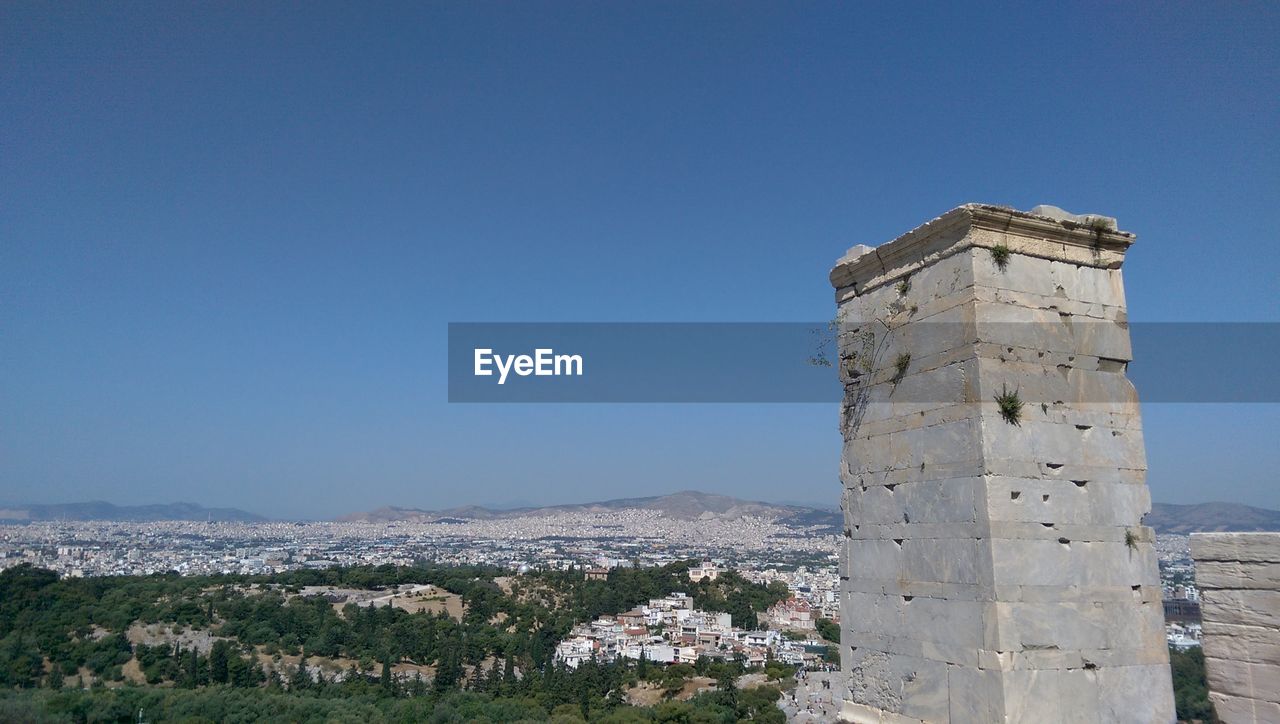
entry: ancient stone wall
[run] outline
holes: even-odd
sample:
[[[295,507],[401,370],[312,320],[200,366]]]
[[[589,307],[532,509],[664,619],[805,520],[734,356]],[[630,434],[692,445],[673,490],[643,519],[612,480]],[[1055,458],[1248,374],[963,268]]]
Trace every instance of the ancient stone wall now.
[[[842,717],[854,722],[1171,722],[1174,716],[1153,535],[1140,521],[1150,506],[1137,395],[1124,373],[1131,356],[1120,267],[1133,235],[1117,231],[1112,220],[1052,218],[988,206],[962,206],[877,249],[855,246],[830,275],[837,292],[840,372],[846,388],[842,409],[845,540],[842,562],[842,665],[849,685]]]
[[[1191,550],[1196,569],[1196,582],[1202,596],[1203,642],[1210,696],[1218,716],[1224,724],[1280,722],[1280,533],[1198,533],[1191,536]]]

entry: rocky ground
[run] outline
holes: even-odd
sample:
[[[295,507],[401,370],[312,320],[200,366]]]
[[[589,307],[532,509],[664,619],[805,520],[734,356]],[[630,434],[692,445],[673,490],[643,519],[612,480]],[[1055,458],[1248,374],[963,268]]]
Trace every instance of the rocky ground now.
[[[796,685],[794,689],[784,693],[777,705],[787,716],[789,722],[836,722],[840,707],[840,698],[838,693],[840,677],[839,672],[801,672],[796,675]]]

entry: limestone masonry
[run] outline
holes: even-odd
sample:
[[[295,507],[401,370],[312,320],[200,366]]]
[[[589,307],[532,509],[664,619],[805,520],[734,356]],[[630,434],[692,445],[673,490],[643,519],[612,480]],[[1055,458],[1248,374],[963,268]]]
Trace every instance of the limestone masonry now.
[[[1131,354],[1120,266],[1134,237],[1105,216],[1074,216],[1054,207],[1036,207],[1036,214],[970,203],[877,248],[855,246],[830,272],[838,306],[838,365],[845,392],[842,410],[845,542],[842,560],[842,665],[847,687],[841,718],[856,722],[1142,722],[1171,722],[1175,719],[1153,532],[1140,524],[1150,505],[1138,398],[1125,373]]]
[[[1197,583],[1202,595],[1203,642],[1210,696],[1218,716],[1224,724],[1263,722],[1280,722],[1280,533],[1199,533],[1191,535],[1191,551],[1195,562]]]

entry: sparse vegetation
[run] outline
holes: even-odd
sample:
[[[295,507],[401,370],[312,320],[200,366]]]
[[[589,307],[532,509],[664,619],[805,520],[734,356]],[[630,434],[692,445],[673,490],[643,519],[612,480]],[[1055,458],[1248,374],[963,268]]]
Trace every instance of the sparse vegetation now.
[[[834,347],[839,332],[840,316],[836,317],[826,323],[823,327],[810,330],[810,334],[813,339],[813,353],[808,360],[808,364],[819,367],[833,367],[830,357],[830,350]]]
[[[993,262],[1002,272],[1006,269],[1011,255],[1011,251],[1007,245],[999,244],[989,249]]]
[[[1002,392],[995,397],[1001,417],[1008,423],[1015,426],[1020,426],[1021,421],[1022,409],[1024,404],[1019,395],[1017,390],[1009,391],[1006,385],[1002,387]]]
[[[1126,547],[1132,550],[1137,550],[1138,537],[1136,533],[1132,530],[1126,530],[1124,540]]]
[[[896,290],[899,296],[905,296],[910,290],[911,286],[909,277],[904,277],[895,287]]]
[[[911,360],[911,355],[908,351],[898,355],[894,364],[895,370],[895,374],[893,379],[895,383],[901,380],[905,375]]]

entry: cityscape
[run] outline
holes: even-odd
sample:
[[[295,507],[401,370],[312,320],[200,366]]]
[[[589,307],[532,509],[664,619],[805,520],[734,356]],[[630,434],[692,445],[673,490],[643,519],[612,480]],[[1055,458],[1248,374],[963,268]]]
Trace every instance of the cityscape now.
[[[447,2],[205,2],[49,3],[9,0],[0,18],[0,724],[1280,724],[1280,374],[1280,265],[1274,220],[1280,186],[1280,3],[981,3]]]
[[[489,520],[451,518],[440,522],[370,522],[38,521],[17,525],[0,525],[0,569],[29,564],[69,577],[124,575],[141,576],[174,572],[184,575],[266,575],[297,570],[358,566],[405,566],[421,563],[492,566],[520,573],[535,570],[580,570],[606,573],[614,567],[661,566],[688,559],[707,559],[711,572],[730,567],[751,581],[764,584],[780,581],[817,618],[839,621],[839,538],[822,525],[795,527],[767,517],[684,519],[643,508],[608,512],[564,512]],[[1199,645],[1199,599],[1187,534],[1159,534],[1156,541],[1169,644],[1184,649]],[[800,663],[799,644],[776,651],[782,659]],[[633,649],[608,644],[603,651],[625,655]],[[673,661],[672,655],[649,655],[651,661]],[[669,604],[654,603],[653,610],[673,610]],[[775,631],[794,630],[796,626],[778,625]],[[712,630],[734,633],[727,625]]]

